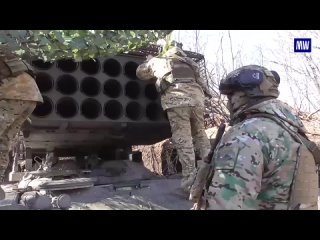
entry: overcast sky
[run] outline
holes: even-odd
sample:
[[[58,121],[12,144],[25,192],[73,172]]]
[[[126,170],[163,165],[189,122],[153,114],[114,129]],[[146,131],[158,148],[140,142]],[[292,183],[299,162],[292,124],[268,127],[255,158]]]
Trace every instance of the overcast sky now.
[[[256,64],[260,65],[263,59],[263,65],[269,69],[278,71],[282,80],[279,87],[280,91],[280,99],[285,101],[292,105],[293,101],[289,86],[286,82],[286,77],[283,68],[273,63],[273,61],[278,61],[277,53],[292,56],[288,58],[292,58],[293,54],[300,54],[298,53],[293,53],[293,38],[286,37],[289,31],[271,30],[231,30],[230,34],[232,42],[232,48],[234,56],[239,50],[241,53],[242,65]],[[201,45],[204,45],[203,53],[209,66],[213,67],[217,60],[217,52],[220,47],[221,37],[223,40],[223,56],[224,64],[228,72],[232,71],[232,59],[229,36],[227,30],[201,30],[199,38]],[[173,38],[183,43],[183,49],[194,51],[195,34],[195,30],[175,30],[173,33]],[[309,37],[308,34],[299,34],[294,37]],[[282,48],[279,43],[280,39],[285,43]],[[262,60],[261,53],[264,55]]]

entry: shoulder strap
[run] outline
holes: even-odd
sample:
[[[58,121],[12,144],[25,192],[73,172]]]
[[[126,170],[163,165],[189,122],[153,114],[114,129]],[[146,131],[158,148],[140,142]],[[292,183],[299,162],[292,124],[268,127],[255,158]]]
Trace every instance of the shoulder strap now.
[[[19,58],[15,58],[13,59],[8,59],[4,60],[7,66],[10,70],[13,76],[15,76],[21,73],[22,72],[27,71],[31,71],[33,70],[31,66],[27,63],[23,61],[18,59]]]
[[[298,132],[293,131],[285,125],[283,124],[282,120],[286,120],[281,118],[281,120],[279,118],[273,115],[266,113],[251,113],[247,115],[246,115],[245,119],[247,119],[261,117],[267,118],[272,120],[275,122],[288,132],[296,141],[301,143],[305,145],[312,154],[314,158],[316,164],[320,164],[320,150],[314,142],[308,139],[308,138],[300,128],[298,128]]]

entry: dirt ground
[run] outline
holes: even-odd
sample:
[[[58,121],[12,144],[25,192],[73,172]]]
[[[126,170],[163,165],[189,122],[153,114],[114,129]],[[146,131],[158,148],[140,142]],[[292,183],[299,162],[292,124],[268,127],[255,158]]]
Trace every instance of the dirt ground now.
[[[103,167],[108,170],[107,176],[89,177],[95,182],[95,186],[75,189],[59,190],[48,191],[47,194],[53,196],[57,196],[64,193],[70,196],[72,203],[70,210],[187,210],[192,207],[192,203],[188,199],[189,195],[185,193],[180,189],[181,178],[181,174],[176,174],[169,177],[160,176],[150,171],[141,164],[126,160],[122,161],[113,161],[105,162]],[[22,209],[18,206],[17,195],[14,190],[18,185],[9,183],[0,185],[6,194],[6,198],[0,201],[0,209]],[[9,205],[15,205],[10,208]]]
[[[66,193],[71,197],[72,203],[70,210],[190,210],[192,203],[188,201],[185,194],[180,191],[180,179],[155,179],[151,180],[141,181],[141,184],[139,188],[124,187],[120,188],[114,188],[114,185],[96,186],[85,189],[62,191],[58,193]],[[318,208],[320,211],[320,190],[319,188]],[[5,191],[10,191],[10,186],[4,186]],[[11,210],[23,210],[20,208],[16,207]]]

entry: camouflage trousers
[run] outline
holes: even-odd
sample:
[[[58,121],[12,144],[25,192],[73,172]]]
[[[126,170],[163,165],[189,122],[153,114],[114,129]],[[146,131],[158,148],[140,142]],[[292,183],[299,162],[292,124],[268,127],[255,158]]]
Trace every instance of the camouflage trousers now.
[[[177,150],[179,160],[182,166],[182,176],[183,176],[181,185],[186,191],[192,184],[196,169],[196,161],[195,152],[200,152],[199,155],[201,157],[205,156],[210,150],[210,143],[205,131],[203,113],[204,115],[204,109],[201,107],[178,107],[174,108],[167,109],[167,113],[171,128],[172,134],[172,139],[174,146]]]
[[[0,100],[0,181],[3,181],[5,173],[9,163],[9,152],[11,149],[12,141],[16,135],[19,131],[22,125],[25,121],[32,113],[36,106],[36,102],[32,101],[12,100]]]

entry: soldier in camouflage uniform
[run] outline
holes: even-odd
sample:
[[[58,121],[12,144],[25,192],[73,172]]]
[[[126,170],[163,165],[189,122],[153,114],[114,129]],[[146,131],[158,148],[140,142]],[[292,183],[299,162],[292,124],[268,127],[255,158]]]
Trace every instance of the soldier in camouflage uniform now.
[[[220,86],[221,93],[227,95],[232,127],[226,132],[217,147],[212,159],[214,175],[207,193],[207,199],[208,209],[270,209],[274,210],[291,209],[317,209],[318,185],[318,177],[316,173],[315,156],[306,146],[310,142],[302,141],[305,137],[305,129],[302,122],[288,105],[276,99],[279,95],[278,86],[280,82],[280,77],[276,72],[267,70],[266,68],[254,65],[248,65],[240,68],[228,74],[226,78],[221,81]]]
[[[13,139],[19,131],[21,126],[31,114],[39,102],[44,102],[33,76],[31,66],[25,62],[21,60],[4,45],[0,45],[0,178],[1,178],[0,182],[4,180],[4,176],[9,162],[9,152],[12,147],[12,141]]]
[[[182,187],[187,193],[192,183],[193,176],[195,171],[195,151],[193,143],[194,139],[196,149],[200,156],[206,155],[210,149],[210,144],[205,132],[204,123],[204,102],[205,98],[204,94],[210,96],[209,91],[200,76],[198,65],[183,52],[181,48],[173,46],[161,57],[159,56],[150,58],[150,55],[147,61],[138,67],[136,73],[137,77],[143,80],[148,80],[153,78],[157,78],[156,87],[161,96],[161,100],[162,108],[166,111],[171,127],[173,143],[177,151],[182,167]]]

